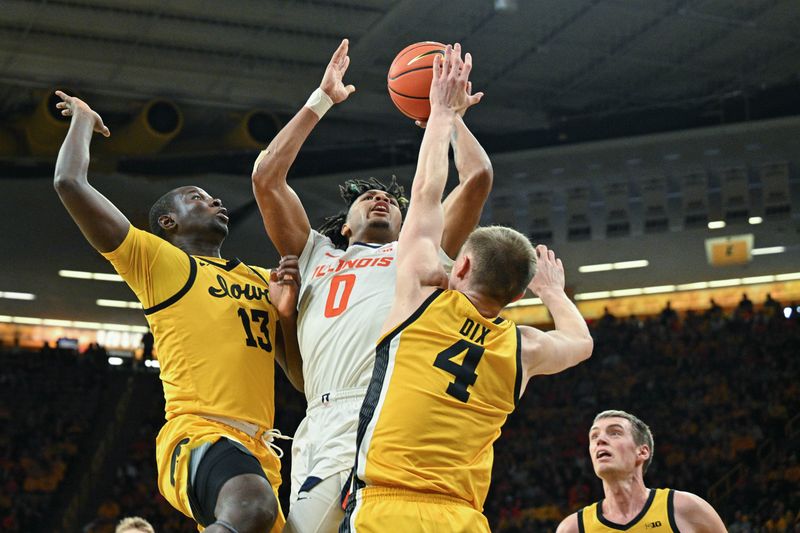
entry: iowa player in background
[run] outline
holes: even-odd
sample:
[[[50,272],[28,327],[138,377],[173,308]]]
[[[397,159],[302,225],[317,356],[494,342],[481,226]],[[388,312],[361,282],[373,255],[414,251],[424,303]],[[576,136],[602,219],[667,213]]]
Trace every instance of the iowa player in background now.
[[[161,366],[161,374],[166,402],[166,421],[156,441],[159,490],[173,506],[213,533],[280,531],[284,521],[276,496],[280,480],[280,460],[270,441],[280,433],[274,430],[274,363],[276,356],[284,364],[278,311],[290,348],[297,345],[292,323],[297,291],[296,261],[291,258],[274,272],[220,257],[220,247],[228,232],[228,216],[221,202],[195,186],[179,187],[160,198],[150,211],[151,233],[135,228],[113,204],[88,183],[89,147],[93,131],[111,135],[100,116],[82,101],[58,91],[59,109],[73,120],[56,162],[54,186],[61,200],[91,245],[109,260],[139,298],[152,331]]]
[[[299,299],[298,338],[303,359],[307,414],[296,431],[293,444],[291,506],[285,531],[293,533],[329,533],[337,530],[343,516],[341,494],[353,465],[358,415],[374,365],[376,340],[391,306],[396,270],[396,247],[406,202],[397,184],[383,184],[375,180],[349,180],[341,190],[349,211],[327,221],[323,233],[312,230],[301,202],[287,182],[287,174],[305,140],[331,105],[344,102],[355,89],[342,81],[349,64],[348,43],[345,39],[331,58],[320,85],[308,101],[259,156],[253,170],[253,186],[268,235],[280,253],[298,255],[303,282]],[[440,260],[450,262],[446,255],[454,257],[480,218],[482,208],[493,178],[488,157],[461,118],[467,107],[461,108],[447,139],[455,148],[459,182],[444,202],[444,232],[440,236]],[[468,103],[477,103],[481,97],[477,96]]]
[[[557,373],[590,357],[593,343],[585,322],[564,292],[564,272],[560,261],[543,245],[534,250],[525,236],[507,227],[479,228],[470,234],[448,277],[438,259],[438,247],[445,223],[440,201],[448,171],[448,140],[459,110],[473,102],[467,90],[471,56],[462,61],[458,43],[435,60],[430,96],[432,111],[422,143],[407,218],[400,235],[397,258],[397,280],[393,304],[377,346],[375,368],[360,414],[353,488],[340,532],[489,532],[482,508],[490,483],[494,441],[500,436],[501,428],[533,375]],[[498,316],[504,306],[523,293],[528,283],[550,310],[557,329],[548,333],[515,324]]]
[[[647,425],[635,416],[623,411],[608,410],[597,414],[589,433],[589,452],[596,475],[603,481],[604,499],[569,516],[558,526],[557,533],[611,533],[621,531],[636,533],[724,533],[727,529],[713,507],[701,498],[691,493],[666,489],[650,489],[645,486],[643,477],[652,460],[654,449],[652,433]]]

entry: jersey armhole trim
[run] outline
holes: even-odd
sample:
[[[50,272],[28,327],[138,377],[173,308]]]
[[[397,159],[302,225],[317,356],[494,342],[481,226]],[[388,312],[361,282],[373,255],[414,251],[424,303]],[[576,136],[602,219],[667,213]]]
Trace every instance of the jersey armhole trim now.
[[[187,254],[190,264],[190,272],[187,281],[181,289],[171,297],[157,305],[148,308],[143,311],[145,315],[149,315],[164,309],[175,303],[187,293],[191,288],[196,278],[197,270],[197,265],[195,259]]]
[[[515,326],[516,334],[516,373],[514,391],[514,404],[516,408],[520,400],[520,395],[523,371],[522,372],[521,349],[521,332],[519,328]]]
[[[244,265],[264,282],[267,287],[269,287],[269,283],[259,271],[249,265]]]
[[[670,526],[674,533],[680,533],[676,523],[675,517],[674,506],[674,489],[668,489],[667,502],[667,513]]]
[[[376,347],[377,351],[382,345],[390,343],[397,334],[419,318],[435,299],[444,292],[444,289],[436,288],[412,314],[400,324],[394,328],[382,338]]]
[[[578,527],[579,533],[585,533],[585,529],[583,517],[584,507],[577,512],[577,517]]]

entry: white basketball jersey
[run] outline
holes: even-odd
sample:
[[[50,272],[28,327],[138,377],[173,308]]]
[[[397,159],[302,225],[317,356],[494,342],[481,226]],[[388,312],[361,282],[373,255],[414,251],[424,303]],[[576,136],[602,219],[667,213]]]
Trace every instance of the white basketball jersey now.
[[[356,243],[345,250],[336,249],[328,238],[312,230],[299,260],[302,284],[298,304],[298,339],[302,356],[306,396],[309,400],[332,391],[368,387],[374,364],[376,342],[393,303],[396,280],[396,241],[385,245]],[[439,252],[448,272],[453,263],[444,253]]]

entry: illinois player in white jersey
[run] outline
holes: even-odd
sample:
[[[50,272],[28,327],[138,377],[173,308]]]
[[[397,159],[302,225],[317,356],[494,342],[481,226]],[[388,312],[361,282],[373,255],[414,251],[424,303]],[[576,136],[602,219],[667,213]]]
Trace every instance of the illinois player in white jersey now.
[[[340,532],[472,533],[489,531],[487,520],[481,513],[491,478],[493,443],[532,375],[557,373],[590,357],[593,343],[584,319],[564,293],[564,271],[560,261],[545,246],[534,248],[525,236],[510,228],[495,226],[473,230],[447,276],[436,254],[445,224],[440,200],[448,173],[447,141],[458,110],[473,100],[466,90],[472,61],[469,53],[462,62],[458,43],[434,59],[430,119],[422,143],[408,216],[400,235],[397,257],[397,280],[392,306],[377,344],[374,370],[360,414],[353,489]],[[529,284],[550,311],[557,329],[547,333],[498,317],[503,307],[522,294]]]
[[[374,346],[391,305],[395,282],[395,251],[405,206],[402,190],[393,183],[385,185],[377,181],[349,180],[341,190],[348,205],[347,213],[326,223],[325,234],[312,230],[301,202],[286,181],[287,173],[305,140],[330,106],[345,101],[355,88],[342,82],[349,63],[347,40],[343,40],[331,59],[321,83],[304,106],[262,152],[253,167],[253,187],[267,232],[281,255],[298,255],[303,285],[299,299],[298,339],[302,356],[308,412],[297,431],[293,445],[291,507],[285,532],[335,532],[343,516],[340,496],[354,461],[358,414],[374,365]],[[491,166],[486,153],[458,116],[450,141],[454,148],[460,184],[445,199],[445,231],[441,243],[441,256],[455,256],[478,221],[492,182]]]

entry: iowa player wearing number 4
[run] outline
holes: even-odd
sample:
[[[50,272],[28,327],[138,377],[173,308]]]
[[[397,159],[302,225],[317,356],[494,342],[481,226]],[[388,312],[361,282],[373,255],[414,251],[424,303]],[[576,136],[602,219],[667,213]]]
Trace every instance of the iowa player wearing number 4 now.
[[[287,173],[304,142],[330,106],[345,101],[355,88],[342,82],[349,63],[348,42],[344,40],[332,57],[319,88],[255,161],[252,184],[268,234],[280,253],[298,255],[303,282],[299,300],[298,327],[308,408],[293,441],[291,507],[285,531],[289,533],[329,533],[337,530],[343,516],[340,496],[354,462],[358,414],[375,362],[374,346],[390,308],[395,285],[397,241],[407,203],[396,183],[383,184],[375,180],[348,180],[340,189],[349,209],[327,220],[320,232],[313,231],[299,198],[287,183]],[[437,244],[437,257],[450,264],[448,256],[455,256],[480,217],[482,207],[491,186],[492,174],[488,157],[459,115],[447,140],[454,145],[459,182],[444,202],[445,231]]]
[[[648,489],[644,484],[643,477],[653,458],[654,448],[653,436],[648,426],[634,415],[623,411],[609,410],[597,414],[589,432],[589,450],[595,473],[603,482],[605,498],[567,517],[558,527],[557,533],[613,533],[621,530],[636,533],[723,533],[727,530],[716,511],[703,499],[691,493],[666,489]]]
[[[289,346],[299,362],[292,323],[298,280],[296,258],[287,258],[275,273],[219,257],[220,246],[228,232],[228,215],[221,202],[196,186],[180,187],[164,195],[150,210],[151,234],[133,227],[124,215],[86,181],[92,130],[110,134],[99,116],[80,100],[59,92],[63,114],[74,117],[56,163],[55,186],[60,198],[88,241],[112,263],[140,300],[154,336],[160,363],[166,406],[166,421],[157,438],[158,489],[175,508],[193,519],[210,533],[280,532],[284,521],[277,500],[280,464],[272,439],[281,435],[274,428],[274,359],[286,364],[279,346]],[[288,375],[297,382],[296,365]],[[277,334],[283,329],[287,343]]]
[[[557,373],[591,356],[592,342],[586,323],[564,293],[563,265],[544,245],[534,250],[526,237],[508,227],[479,228],[470,234],[448,277],[438,259],[438,246],[445,224],[440,200],[448,172],[448,141],[459,109],[469,105],[473,98],[467,90],[472,57],[461,58],[459,44],[435,59],[430,97],[431,113],[421,147],[407,218],[400,235],[397,253],[397,282],[392,307],[377,346],[375,369],[360,413],[353,487],[340,532],[489,532],[482,510],[491,478],[493,443],[532,375]],[[551,312],[557,330],[547,333],[497,317],[502,308],[524,292],[529,283]]]

